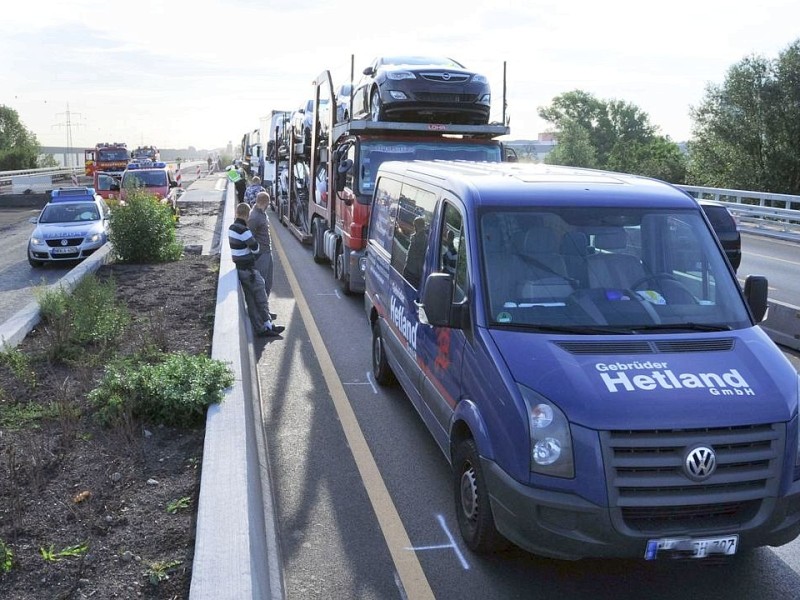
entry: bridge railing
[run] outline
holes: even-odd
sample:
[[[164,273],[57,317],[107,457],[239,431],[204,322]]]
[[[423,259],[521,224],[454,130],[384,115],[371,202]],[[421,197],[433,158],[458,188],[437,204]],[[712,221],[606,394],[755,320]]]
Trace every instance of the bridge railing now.
[[[57,187],[73,185],[73,175],[77,178],[84,176],[84,169],[73,167],[71,168],[43,168],[0,172],[0,194],[7,193],[14,194],[37,193],[44,193]]]
[[[712,199],[725,205],[736,218],[742,228],[757,232],[800,240],[800,196],[730,189],[678,185],[677,187],[689,193],[694,197],[700,199]]]

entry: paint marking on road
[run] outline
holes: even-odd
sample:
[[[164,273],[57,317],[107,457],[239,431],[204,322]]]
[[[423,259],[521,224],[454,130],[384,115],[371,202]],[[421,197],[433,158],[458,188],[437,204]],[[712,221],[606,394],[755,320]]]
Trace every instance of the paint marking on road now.
[[[785,263],[793,265],[799,265],[798,261],[778,258],[770,255],[764,255],[757,253],[747,251],[747,257],[753,256],[757,257]]]
[[[376,383],[371,372],[367,371],[367,378],[370,383],[372,386],[374,394],[378,394],[378,389],[376,385]]]
[[[412,600],[434,600],[434,595],[416,554],[403,550],[411,546],[411,542],[374,458],[370,451],[367,443],[334,365],[289,261],[278,236],[273,236],[273,242],[277,250],[296,301],[296,305],[306,328],[340,422],[394,563],[399,579],[398,587]]]
[[[454,538],[446,524],[444,517],[438,513],[437,518],[442,529],[449,540],[449,544],[442,544],[422,546],[407,547],[406,549],[415,552],[434,550],[452,550],[455,554],[464,570],[469,570],[470,566],[460,549],[456,543]]]

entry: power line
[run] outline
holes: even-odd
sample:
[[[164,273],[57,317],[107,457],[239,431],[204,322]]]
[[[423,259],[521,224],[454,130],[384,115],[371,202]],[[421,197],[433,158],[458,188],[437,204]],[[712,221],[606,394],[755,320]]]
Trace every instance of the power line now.
[[[67,112],[57,113],[56,117],[66,116],[66,122],[61,122],[53,125],[53,127],[66,127],[67,131],[67,144],[68,152],[65,158],[65,167],[69,168],[71,165],[73,150],[72,129],[73,125],[77,127],[81,126],[81,123],[72,123],[72,117],[75,116],[80,117],[82,113],[71,112],[69,108],[69,103],[67,103]]]

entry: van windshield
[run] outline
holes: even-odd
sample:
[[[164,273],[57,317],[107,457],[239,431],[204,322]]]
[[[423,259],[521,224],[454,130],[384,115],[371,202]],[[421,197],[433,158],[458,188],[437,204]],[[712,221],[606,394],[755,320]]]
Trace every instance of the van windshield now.
[[[627,334],[646,331],[671,330],[681,331],[737,329],[751,326],[751,321],[735,280],[698,209],[628,208],[585,207],[545,207],[484,211],[479,220],[485,301],[490,325],[533,327],[553,331],[595,333],[599,330]]]

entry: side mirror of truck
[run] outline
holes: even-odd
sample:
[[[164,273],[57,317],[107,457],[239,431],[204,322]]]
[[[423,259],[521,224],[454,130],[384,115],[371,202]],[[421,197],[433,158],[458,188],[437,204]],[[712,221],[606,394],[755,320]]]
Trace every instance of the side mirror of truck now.
[[[744,289],[744,296],[757,323],[761,322],[766,314],[767,308],[768,282],[766,277],[757,275],[751,275],[746,278]]]

